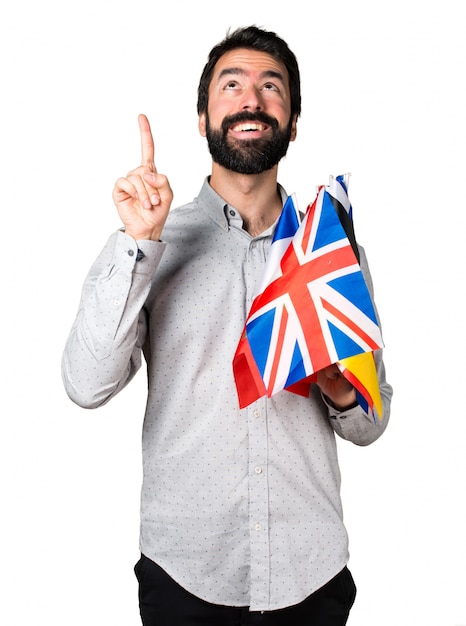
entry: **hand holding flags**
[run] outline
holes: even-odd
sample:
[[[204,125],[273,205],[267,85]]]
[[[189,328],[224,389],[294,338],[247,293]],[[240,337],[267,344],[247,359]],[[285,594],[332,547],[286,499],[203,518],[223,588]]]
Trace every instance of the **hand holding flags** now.
[[[269,397],[284,389],[307,396],[317,371],[336,362],[342,374],[355,386],[359,402],[365,410],[382,416],[382,406],[373,356],[373,351],[384,346],[371,298],[359,265],[359,257],[352,224],[352,210],[344,177],[331,178],[329,185],[320,187],[314,203],[309,206],[301,224],[293,196],[288,198],[278,222],[263,276],[252,304],[233,361],[233,369],[241,409],[264,395]]]

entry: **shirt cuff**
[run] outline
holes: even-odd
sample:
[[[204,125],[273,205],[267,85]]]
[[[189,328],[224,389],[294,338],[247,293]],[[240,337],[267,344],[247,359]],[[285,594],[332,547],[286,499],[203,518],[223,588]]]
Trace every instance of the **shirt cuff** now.
[[[152,274],[155,270],[160,262],[166,247],[166,242],[159,241],[143,240],[136,241],[122,230],[119,230],[117,236],[114,252],[114,259],[117,264],[124,267],[130,271],[140,274]]]
[[[327,397],[322,393],[321,394],[323,401],[327,407],[330,419],[336,419],[340,420],[361,415],[361,413],[365,414],[365,413],[361,406],[357,403],[348,408],[343,410],[339,410],[334,407],[329,401]]]

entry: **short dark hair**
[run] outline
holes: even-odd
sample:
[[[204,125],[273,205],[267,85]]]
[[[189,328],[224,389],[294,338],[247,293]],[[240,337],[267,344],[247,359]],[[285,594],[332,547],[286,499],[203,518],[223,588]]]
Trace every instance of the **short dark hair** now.
[[[198,88],[198,97],[197,108],[198,114],[206,112],[208,103],[208,92],[215,65],[225,53],[238,48],[242,48],[266,52],[285,65],[288,74],[291,104],[291,115],[299,116],[301,112],[301,96],[299,67],[295,56],[286,42],[273,32],[262,29],[256,26],[239,28],[232,32],[228,32],[226,36],[222,41],[212,48],[201,76]]]

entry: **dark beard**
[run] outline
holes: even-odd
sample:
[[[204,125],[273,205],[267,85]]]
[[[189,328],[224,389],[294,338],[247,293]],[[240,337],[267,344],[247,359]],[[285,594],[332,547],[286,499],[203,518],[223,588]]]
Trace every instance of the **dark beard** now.
[[[279,129],[277,120],[261,112],[251,113],[246,111],[224,118],[221,130],[213,130],[210,125],[209,118],[206,113],[206,136],[210,153],[215,163],[227,169],[242,174],[259,174],[274,167],[286,154],[290,142],[292,126],[292,118],[284,131]],[[261,122],[272,127],[272,139],[255,139],[236,141],[229,141],[228,130],[232,125],[244,121],[252,121]]]

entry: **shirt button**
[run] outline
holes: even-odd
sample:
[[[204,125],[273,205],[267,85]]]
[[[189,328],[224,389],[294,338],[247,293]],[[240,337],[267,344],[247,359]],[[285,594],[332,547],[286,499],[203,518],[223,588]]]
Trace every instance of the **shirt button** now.
[[[255,467],[255,470],[254,470],[256,474],[261,474],[262,472],[262,468],[258,466],[259,467]]]
[[[120,300],[116,299],[117,300],[114,300],[113,304],[114,308],[118,308],[120,305]]]
[[[261,526],[258,522],[254,527],[256,531],[260,531],[261,530]]]
[[[235,216],[235,212],[234,210],[230,210],[230,216],[234,217]]]
[[[134,256],[134,251],[131,249],[128,250],[128,254],[130,257]]]
[[[256,418],[260,416],[260,411],[256,409],[253,414]]]

